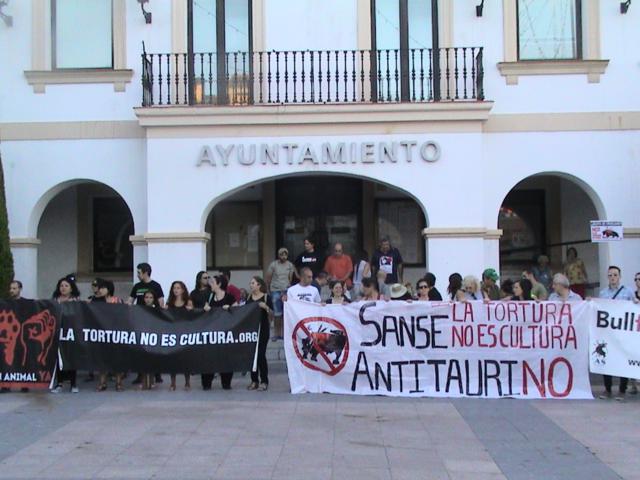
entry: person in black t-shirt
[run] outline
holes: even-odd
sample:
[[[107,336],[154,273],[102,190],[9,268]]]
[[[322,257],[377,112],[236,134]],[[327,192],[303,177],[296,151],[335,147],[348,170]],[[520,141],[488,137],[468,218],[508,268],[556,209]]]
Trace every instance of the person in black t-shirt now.
[[[164,308],[164,294],[160,284],[151,279],[152,267],[147,263],[141,263],[136,266],[137,272],[137,276],[140,281],[133,286],[127,303],[130,305],[134,304],[139,305],[145,305],[144,298],[146,291],[153,291],[156,297],[157,303],[160,308]],[[132,383],[133,384],[141,384],[143,379],[140,373]],[[155,373],[155,379],[156,383],[162,383],[163,381],[161,374]]]
[[[205,271],[199,271],[196,277],[194,290],[191,291],[190,298],[194,309],[204,309],[206,304],[211,301],[213,294],[209,285],[210,275]]]
[[[211,278],[211,287],[213,294],[212,298],[208,305],[205,306],[205,310],[210,310],[212,308],[220,308],[227,309],[236,304],[235,299],[232,295],[226,292],[228,282],[225,276],[221,275],[216,275]],[[233,376],[233,372],[220,372],[222,388],[226,390],[231,389],[231,381]],[[201,381],[203,390],[210,390],[214,376],[214,373],[206,373],[201,375]]]
[[[151,279],[151,274],[152,270],[150,265],[147,263],[141,263],[137,265],[137,276],[140,281],[134,285],[131,291],[128,304],[144,305],[144,294],[149,290],[154,290],[159,306],[163,309],[164,305],[164,294],[161,285],[157,282]]]
[[[315,248],[315,241],[307,236],[304,241],[304,251],[295,259],[294,264],[296,271],[296,277],[300,279],[300,271],[302,267],[308,267],[311,269],[314,279],[324,267],[324,258]]]
[[[428,299],[431,301],[442,301],[443,297],[442,296],[435,286],[436,278],[434,274],[430,272],[427,272],[424,279],[428,286]]]
[[[388,284],[402,283],[403,271],[403,260],[399,251],[391,245],[390,240],[386,237],[381,239],[379,248],[374,254],[371,260],[372,277],[376,278],[378,271],[382,271],[386,273],[385,283]]]

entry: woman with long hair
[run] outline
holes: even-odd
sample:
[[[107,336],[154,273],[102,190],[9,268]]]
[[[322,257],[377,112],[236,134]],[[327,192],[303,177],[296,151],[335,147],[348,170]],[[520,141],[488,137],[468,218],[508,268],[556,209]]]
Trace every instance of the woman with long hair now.
[[[120,299],[114,295],[115,288],[113,282],[103,279],[96,279],[95,284],[96,282],[93,298],[90,302],[95,303],[109,303],[113,304],[122,303]],[[101,392],[107,389],[108,372],[99,372],[99,382],[96,391]],[[122,381],[125,373],[119,372],[114,374],[116,382],[116,386],[115,388],[117,392],[122,392],[124,389]]]
[[[165,308],[169,311],[175,314],[179,312],[184,312],[193,308],[186,285],[181,281],[174,281],[171,285],[169,297]],[[171,379],[170,388],[171,392],[176,390],[176,374],[171,372],[170,377]],[[184,390],[190,390],[191,387],[190,382],[190,373],[184,373],[185,379]]]
[[[235,298],[231,294],[227,292],[228,280],[224,275],[219,274],[210,278],[210,284],[213,295],[210,302],[205,305],[205,311],[214,308],[219,308],[228,309],[236,304]],[[231,381],[233,376],[233,372],[224,372],[220,373],[222,389],[226,390],[231,389]],[[206,373],[201,375],[202,386],[203,390],[210,390],[215,373]]]
[[[353,258],[353,286],[351,292],[352,299],[357,300],[362,296],[362,283],[363,279],[371,277],[371,266],[368,260],[370,255],[363,249],[358,249]]]
[[[251,382],[247,389],[252,390],[266,391],[269,385],[268,374],[268,366],[266,356],[266,351],[270,335],[270,321],[273,309],[271,299],[267,293],[267,286],[264,280],[258,276],[254,276],[249,284],[249,293],[245,304],[257,303],[262,310],[261,315],[259,331],[257,362],[256,368],[251,371]]]
[[[521,279],[513,283],[513,295],[510,300],[519,301],[533,301],[534,299],[531,293],[533,287],[531,282],[527,279]]]
[[[462,288],[462,276],[458,273],[454,273],[449,276],[449,284],[447,290],[449,297],[451,301],[464,301],[465,298],[463,289]]]
[[[582,259],[578,258],[578,254],[575,247],[569,247],[566,251],[566,261],[563,267],[564,273],[569,280],[570,284],[570,289],[584,298],[586,297],[586,285],[588,282],[588,276],[585,264]]]
[[[211,300],[212,294],[211,288],[209,284],[210,276],[206,271],[199,271],[196,276],[195,283],[195,287],[190,294],[190,298],[194,309],[204,309],[205,305]]]
[[[68,275],[58,280],[57,284],[52,296],[53,300],[59,303],[63,303],[73,301],[78,301],[80,298],[80,293],[75,281],[75,277],[72,275]],[[77,384],[77,370],[60,370],[58,363],[56,378],[56,383],[54,387],[51,391],[53,393],[58,393],[62,392],[62,385],[64,381],[69,380],[71,393],[78,393],[79,391]]]
[[[341,280],[338,280],[331,282],[330,287],[331,293],[331,297],[325,302],[328,304],[345,304],[350,303],[349,299],[345,295],[345,291],[344,284]]]

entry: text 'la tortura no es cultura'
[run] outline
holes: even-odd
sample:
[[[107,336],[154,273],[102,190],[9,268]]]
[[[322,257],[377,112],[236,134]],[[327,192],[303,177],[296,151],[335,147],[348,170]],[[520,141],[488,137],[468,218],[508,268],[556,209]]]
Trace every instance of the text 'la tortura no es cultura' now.
[[[326,142],[319,147],[309,144],[288,143],[268,144],[235,144],[223,145],[217,144],[212,147],[206,145],[201,148],[196,165],[227,166],[233,161],[241,165],[249,166],[254,164],[269,165],[277,165],[281,163],[289,165],[302,165],[306,164],[319,165],[393,163],[404,162],[409,163],[420,159],[426,162],[435,162],[441,157],[441,148],[437,142],[429,141],[419,143],[415,141],[399,141],[397,142],[342,142],[334,144]]]

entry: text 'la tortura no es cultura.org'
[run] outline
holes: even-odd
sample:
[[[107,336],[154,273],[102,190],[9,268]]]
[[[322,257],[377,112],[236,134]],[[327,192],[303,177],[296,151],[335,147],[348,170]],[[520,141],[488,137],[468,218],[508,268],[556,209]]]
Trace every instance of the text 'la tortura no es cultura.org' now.
[[[320,165],[392,163],[402,162],[410,163],[416,160],[422,160],[426,162],[435,162],[441,157],[441,148],[437,142],[429,141],[419,143],[415,141],[399,141],[397,142],[357,142],[322,143],[320,147],[309,144],[288,143],[268,144],[233,144],[225,145],[217,144],[212,147],[207,145],[201,148],[196,165],[227,166],[234,161],[238,164],[248,166],[256,164],[267,165],[277,165],[281,163],[289,165],[301,165],[305,164]]]

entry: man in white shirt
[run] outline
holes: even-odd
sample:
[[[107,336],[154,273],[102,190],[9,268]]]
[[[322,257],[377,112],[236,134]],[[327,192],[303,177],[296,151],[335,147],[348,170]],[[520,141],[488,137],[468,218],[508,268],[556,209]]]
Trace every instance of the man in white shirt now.
[[[294,299],[316,303],[321,303],[321,298],[318,289],[311,285],[313,278],[312,270],[308,267],[302,267],[299,272],[300,282],[297,284],[288,288],[286,295],[285,302],[289,299]]]
[[[629,289],[620,283],[621,277],[621,268],[611,265],[608,269],[608,287],[601,290],[599,294],[599,298],[615,300],[620,300],[633,301],[634,297],[634,293]],[[601,399],[607,399],[612,398],[612,389],[613,377],[609,375],[603,375],[605,390],[599,397]],[[616,401],[624,401],[629,379],[620,377],[619,384],[619,393],[615,398]],[[637,388],[634,382],[633,387],[635,387],[637,393]]]
[[[570,290],[570,284],[568,278],[564,274],[558,273],[553,276],[552,289],[553,287],[553,293],[550,294],[548,298],[549,301],[560,301],[562,302],[581,301],[582,299],[580,295]]]

